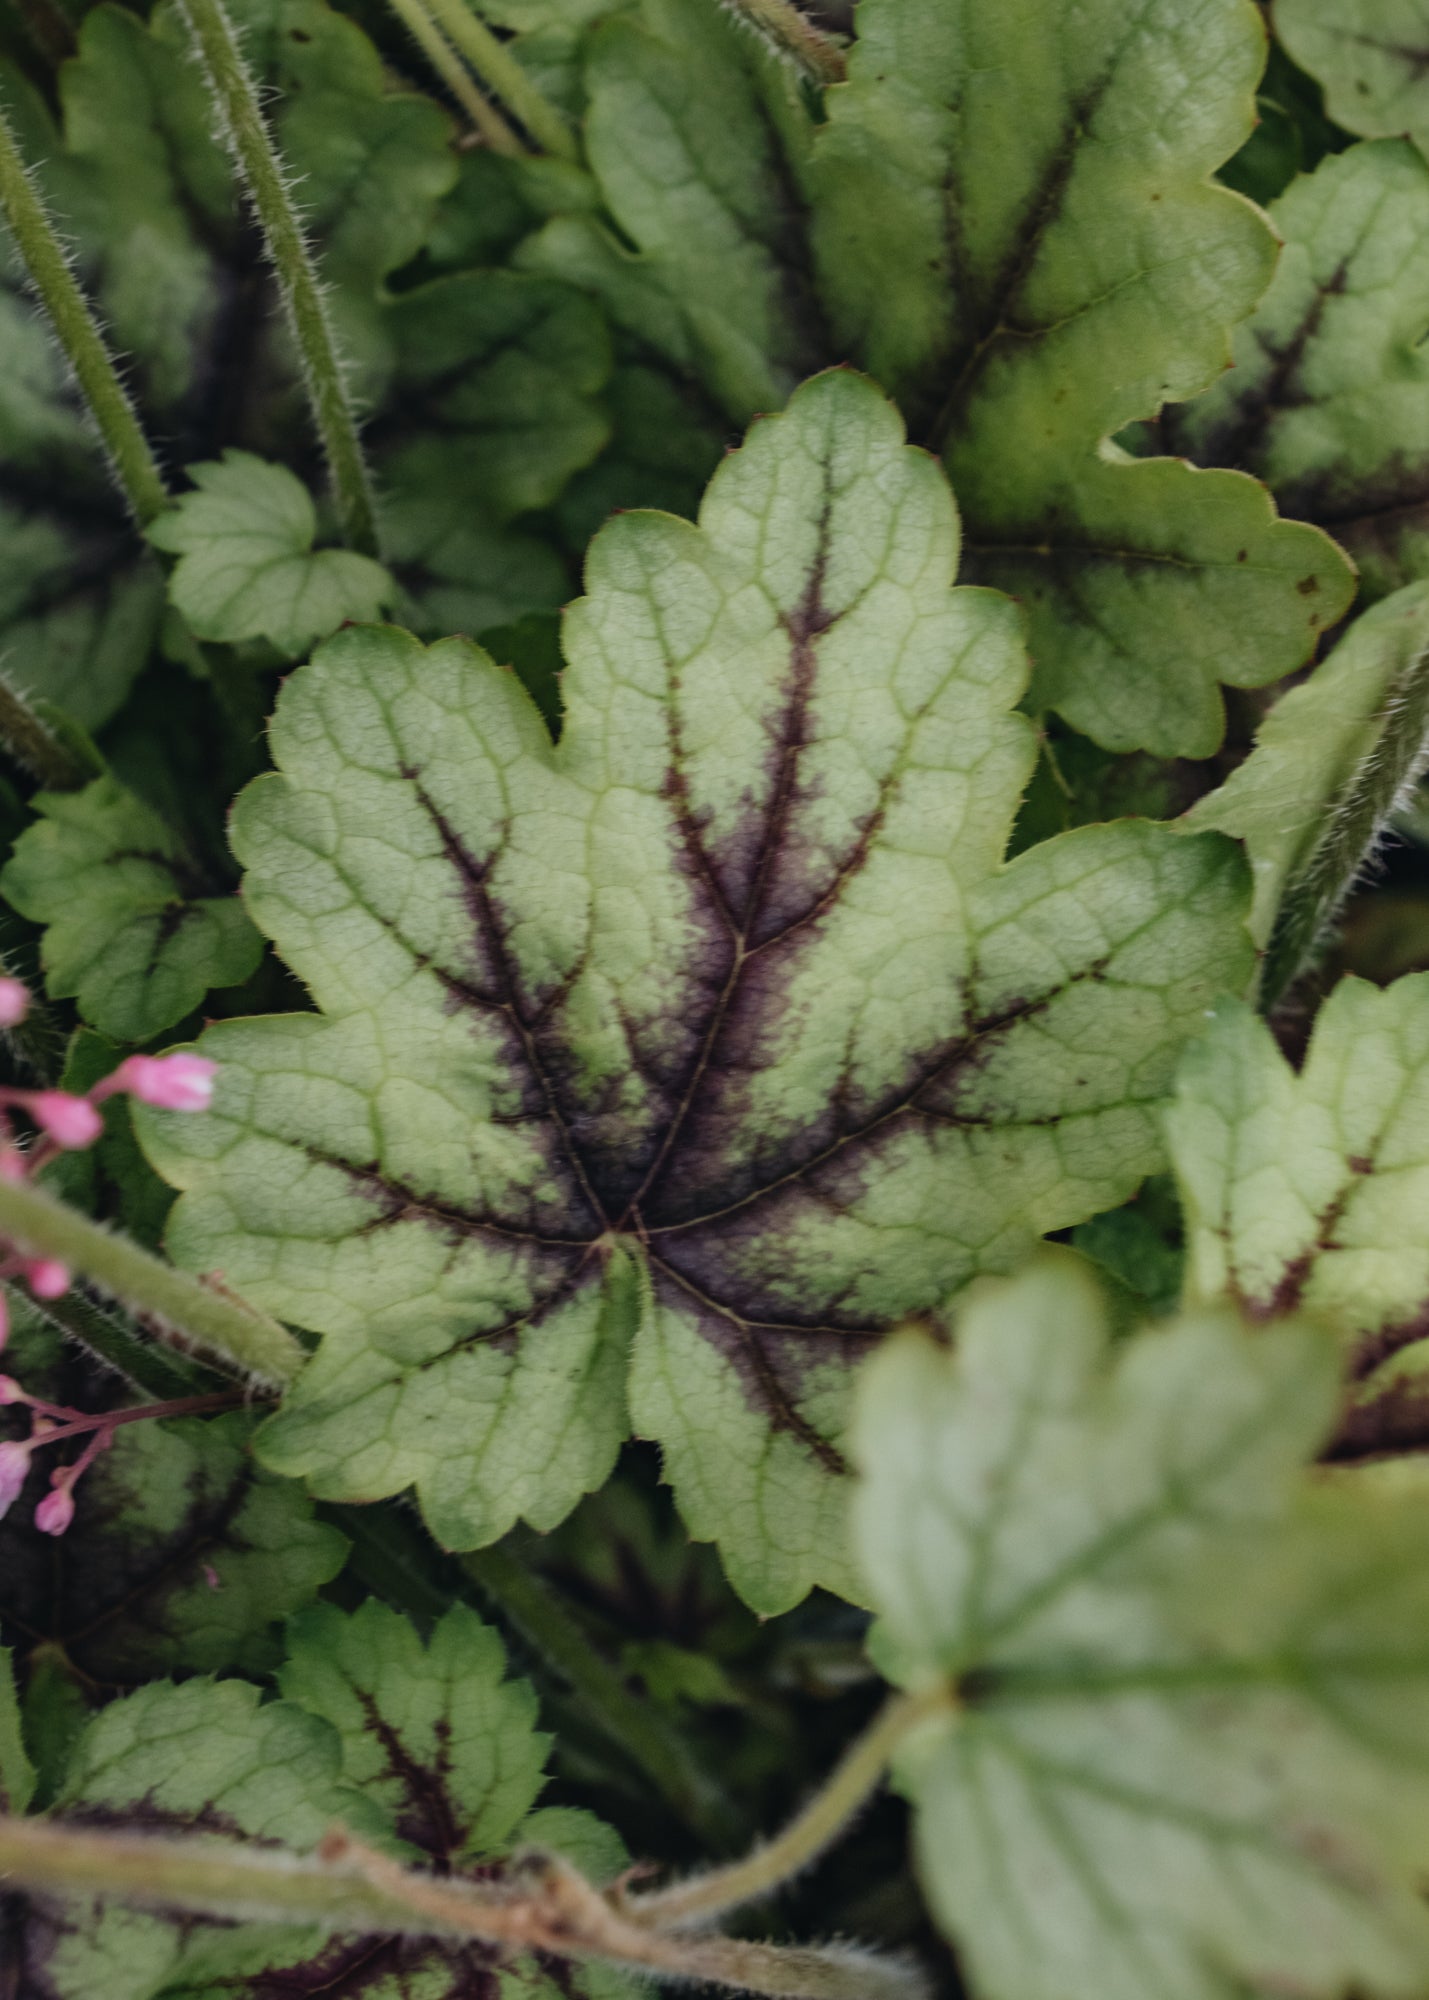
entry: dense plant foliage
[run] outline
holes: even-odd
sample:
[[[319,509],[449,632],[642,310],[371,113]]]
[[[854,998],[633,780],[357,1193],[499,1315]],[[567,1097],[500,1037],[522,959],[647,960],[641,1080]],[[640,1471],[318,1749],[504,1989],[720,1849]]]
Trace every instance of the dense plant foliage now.
[[[1235,2000],[1429,1992],[1429,815],[1418,793],[1429,744],[1429,11],[1420,0],[869,1],[804,14],[780,0],[440,0],[0,0],[0,1346],[0,1992],[9,2000],[613,2000],[653,1977],[819,2000]]]

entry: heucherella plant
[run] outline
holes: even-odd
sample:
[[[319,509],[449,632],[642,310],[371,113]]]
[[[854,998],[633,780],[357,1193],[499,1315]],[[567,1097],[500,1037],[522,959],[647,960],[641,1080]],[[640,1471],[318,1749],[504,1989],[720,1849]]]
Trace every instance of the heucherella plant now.
[[[1429,815],[1428,16],[1408,0],[1082,0],[392,0],[391,10],[319,0],[27,0],[0,17],[0,1991],[16,2000],[617,2000],[654,1980],[806,2000],[1415,2000],[1429,1991]]]

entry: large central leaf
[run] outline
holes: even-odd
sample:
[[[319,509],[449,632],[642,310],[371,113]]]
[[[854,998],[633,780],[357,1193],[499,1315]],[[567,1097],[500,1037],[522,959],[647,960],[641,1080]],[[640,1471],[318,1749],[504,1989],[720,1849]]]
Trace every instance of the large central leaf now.
[[[1079,830],[998,865],[1034,750],[1030,724],[1009,712],[1026,675],[1014,609],[996,593],[953,589],[958,526],[945,481],[870,383],[842,372],[815,379],[721,467],[697,527],[658,513],[617,517],[592,546],[586,598],[567,615],[566,727],[557,750],[515,678],[460,641],[428,649],[392,629],[343,632],[288,682],[272,730],[278,771],[247,792],[234,822],[251,911],[313,993],[323,1014],[221,1024],[203,1043],[223,1067],[213,1115],[149,1120],[153,1157],[186,1194],[171,1229],[174,1254],[328,1339],[266,1437],[265,1459],[333,1497],[370,1498],[415,1482],[436,1535],[463,1547],[496,1538],[520,1515],[548,1527],[607,1472],[626,1429],[626,1346],[635,1426],[660,1441],[692,1532],[721,1541],[735,1581],[761,1609],[783,1607],[820,1579],[847,1587],[840,1475],[848,1371],[882,1329],[1055,1229],[1122,1201],[1159,1158],[1156,1110],[1180,1045],[1216,991],[1248,977],[1244,865],[1229,841],[1131,822]]]

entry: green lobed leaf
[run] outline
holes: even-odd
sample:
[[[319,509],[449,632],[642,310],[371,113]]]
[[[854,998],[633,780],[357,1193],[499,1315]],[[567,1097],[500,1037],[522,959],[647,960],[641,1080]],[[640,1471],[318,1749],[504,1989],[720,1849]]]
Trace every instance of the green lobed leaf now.
[[[78,1447],[37,1454],[31,1480],[0,1528],[0,1626],[11,1644],[60,1654],[90,1686],[123,1684],[170,1671],[265,1670],[275,1661],[274,1625],[308,1601],[343,1568],[348,1543],[336,1529],[313,1519],[312,1505],[300,1487],[262,1470],[250,1454],[254,1420],[242,1411],[211,1418],[193,1417],[125,1424],[77,1487],[75,1522],[60,1542],[40,1536],[32,1526],[34,1506],[48,1488],[49,1471]],[[33,1394],[95,1410],[129,1399],[63,1354],[53,1329],[12,1299],[16,1329],[6,1361]],[[27,1424],[8,1424],[11,1435],[27,1434]]]
[[[1275,33],[1291,57],[1324,87],[1327,112],[1345,130],[1371,138],[1429,131],[1429,17],[1422,0],[1276,0],[1272,10]]]
[[[590,301],[566,285],[517,272],[458,272],[400,294],[387,309],[386,324],[396,355],[389,399],[366,433],[383,494],[384,534],[392,566],[407,591],[410,621],[422,633],[472,632],[557,608],[570,593],[565,566],[550,547],[509,527],[513,518],[556,501],[571,478],[598,456],[611,431],[602,396],[612,365],[604,319]]]
[[[1221,787],[1197,801],[1182,822],[1191,830],[1216,829],[1245,840],[1256,884],[1250,930],[1266,956],[1260,989],[1267,1004],[1276,1000],[1303,967],[1429,754],[1429,582],[1403,588],[1356,619],[1339,645],[1307,680],[1285,693],[1265,717],[1252,752]]]
[[[1027,607],[1035,668],[1031,696],[1109,749],[1206,757],[1224,730],[1218,683],[1256,687],[1298,666],[1350,601],[1351,575],[1325,539],[1274,519],[1262,493],[1247,480],[1205,479],[1173,460],[1131,461],[1105,441],[1130,421],[1205,386],[1227,362],[1228,328],[1253,308],[1273,269],[1274,243],[1257,210],[1208,179],[1249,133],[1265,38],[1248,0],[1158,0],[1130,11],[1114,0],[1070,10],[1055,0],[989,7],[965,0],[862,0],[847,84],[833,89],[809,169],[814,256],[837,347],[873,370],[943,453],[967,523],[969,575],[1015,594]]]
[[[107,1709],[91,1723],[78,1748],[58,1811],[89,1821],[206,1835],[240,1833],[307,1853],[335,1821],[370,1843],[458,1878],[469,1871],[486,1884],[499,1879],[515,1845],[554,1847],[601,1881],[617,1875],[627,1858],[619,1840],[587,1813],[568,1809],[527,1810],[539,1784],[546,1740],[533,1729],[535,1701],[524,1683],[503,1681],[504,1657],[497,1637],[460,1605],[441,1618],[425,1647],[399,1615],[373,1602],[350,1617],[326,1605],[294,1622],[281,1700],[256,1707],[257,1690],[235,1681],[152,1685]],[[219,2000],[298,2000],[339,1991],[353,2000],[438,2000],[475,1989],[502,2000],[627,2000],[633,1982],[608,1970],[532,1955],[508,1957],[478,1943],[316,1934],[289,1926],[175,1921],[102,1903],[87,1906],[35,1900],[23,1934],[25,1970],[46,2000]]]
[[[1165,442],[1201,463],[1238,465],[1266,480],[1283,508],[1329,529],[1358,562],[1367,598],[1377,598],[1429,572],[1429,366],[1421,344],[1429,311],[1429,166],[1413,146],[1391,140],[1354,146],[1296,181],[1268,213],[1286,245],[1274,279],[1255,315],[1235,334],[1235,367],[1203,397],[1166,415]]]
[[[290,471],[244,452],[229,450],[220,461],[185,468],[194,488],[148,529],[151,543],[180,558],[169,581],[169,597],[198,639],[232,643],[262,638],[293,659],[344,623],[375,620],[394,599],[396,586],[379,563],[344,548],[313,549],[318,520],[309,491]]]
[[[541,1789],[549,1738],[535,1730],[536,1700],[528,1682],[505,1680],[506,1657],[498,1636],[464,1605],[454,1605],[441,1619],[425,1647],[405,1618],[374,1599],[349,1615],[323,1604],[300,1615],[290,1628],[289,1659],[279,1678],[283,1696],[333,1724],[343,1742],[344,1777],[380,1805],[406,1847],[447,1869],[493,1853],[510,1841]]]
[[[1174,459],[1133,461],[1108,440],[1132,421],[1206,385],[1227,362],[1230,327],[1252,309],[1272,273],[1274,241],[1254,207],[1209,179],[1250,132],[1265,35],[1250,0],[1159,0],[1130,16],[1112,0],[1069,12],[1055,0],[992,8],[935,0],[861,0],[847,82],[826,92],[827,122],[816,130],[734,46],[720,67],[713,12],[692,21],[683,0],[650,0],[642,23],[624,16],[594,36],[588,61],[590,159],[611,213],[636,255],[587,217],[554,220],[523,254],[600,295],[616,324],[698,378],[737,419],[783,402],[792,376],[820,353],[866,365],[902,402],[915,434],[945,454],[967,523],[970,578],[1009,590],[1028,607],[1035,670],[1032,697],[1111,750],[1207,757],[1225,726],[1219,685],[1256,686],[1298,667],[1352,596],[1350,569],[1324,536],[1280,520],[1255,482],[1202,476]]]
[[[371,1499],[416,1483],[432,1531],[451,1547],[491,1542],[519,1516],[549,1528],[608,1473],[630,1416],[660,1443],[688,1528],[720,1543],[736,1586],[761,1610],[784,1608],[820,1579],[845,1588],[842,1438],[851,1365],[889,1324],[1055,1230],[1123,1201],[1160,1159],[1156,1109],[1180,1046],[1215,993],[1248,977],[1244,863],[1229,842],[1137,822],[1078,830],[997,865],[1035,752],[1031,725],[1010,713],[1025,674],[1013,608],[992,592],[954,591],[957,519],[938,467],[904,445],[896,414],[865,379],[837,371],[811,382],[714,475],[696,527],[662,514],[619,516],[592,545],[586,598],[566,615],[565,728],[557,748],[514,677],[458,642],[423,650],[395,630],[342,633],[287,682],[271,732],[277,771],[244,794],[233,824],[250,906],[323,1012],[219,1025],[202,1045],[223,1066],[211,1115],[143,1118],[150,1157],[185,1193],[170,1224],[171,1253],[326,1338],[261,1445],[267,1462],[334,1498]]]
[[[1202,1039],[1186,1050],[1166,1128],[1188,1228],[1188,1296],[1203,1301],[1229,1296],[1258,1319],[1304,1307],[1335,1323],[1349,1336],[1375,1336],[1375,1347],[1398,1345],[1429,1299],[1429,976],[1416,974],[1382,989],[1353,978],[1340,981],[1321,1010],[1299,1075],[1280,1052],[1268,1028],[1240,1003],[1222,1002]]]
[[[165,820],[108,775],[73,793],[39,793],[32,802],[42,817],[20,836],[0,877],[0,893],[25,916],[46,926],[41,950],[48,992],[55,998],[76,998],[85,1020],[119,1041],[146,1041],[193,1010],[211,988],[237,985],[254,972],[263,943],[235,895],[207,895],[205,881]]]
[[[828,355],[818,309],[800,265],[799,197],[768,91],[756,77],[754,44],[719,9],[693,0],[648,0],[638,13],[621,13],[591,34],[585,59],[587,159],[619,235],[590,216],[559,216],[525,249],[523,260],[597,293],[618,328],[704,383],[714,400],[737,422],[783,405],[797,380]]]
[[[858,1407],[856,1533],[868,1590],[880,1614],[874,1650],[896,1681],[920,1689],[948,1681],[956,1703],[905,1741],[895,1776],[914,1803],[917,1864],[936,1917],[955,1940],[978,2000],[1237,2000],[1246,1992],[1417,1994],[1429,1972],[1429,1928],[1418,1887],[1429,1851],[1429,1664],[1423,1504],[1396,1508],[1352,1495],[1312,1495],[1296,1474],[1331,1422],[1339,1384],[1333,1343],[1304,1326],[1247,1334],[1233,1315],[1202,1314],[1129,1342],[1112,1363],[1104,1307],[1076,1265],[1049,1259],[1020,1279],[970,1296],[950,1349],[915,1331],[899,1335],[869,1364]]]

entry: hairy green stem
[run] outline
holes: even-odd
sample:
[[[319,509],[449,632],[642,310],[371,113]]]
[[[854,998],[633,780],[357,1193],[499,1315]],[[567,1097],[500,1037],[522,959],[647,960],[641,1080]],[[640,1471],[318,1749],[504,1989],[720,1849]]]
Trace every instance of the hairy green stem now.
[[[474,83],[447,38],[437,29],[422,0],[390,0],[390,5],[469,118],[475,131],[492,151],[508,157],[523,157],[527,149],[501,114]]]
[[[927,1690],[892,1697],[842,1759],[826,1783],[778,1836],[739,1861],[658,1890],[627,1898],[625,1907],[632,1920],[664,1930],[711,1924],[728,1912],[766,1896],[811,1864],[841,1833],[883,1780],[890,1759],[903,1737],[933,1716],[956,1711],[956,1695],[949,1685],[939,1685]]]
[[[0,206],[35,291],[43,305],[96,426],[118,485],[138,526],[145,527],[170,504],[165,483],[95,319],[71,271],[67,257],[22,158],[10,122],[0,108]]]
[[[538,1655],[570,1687],[595,1725],[642,1771],[677,1817],[709,1848],[727,1853],[741,1835],[740,1819],[726,1795],[693,1757],[687,1743],[652,1701],[638,1697],[596,1649],[550,1588],[502,1547],[495,1546],[461,1557],[463,1569]]]
[[[916,2000],[924,1984],[916,1971],[900,1962],[848,1951],[776,1947],[720,1937],[676,1939],[632,1925],[610,1901],[555,1856],[531,1856],[506,1883],[480,1885],[411,1871],[334,1830],[315,1857],[302,1857],[229,1843],[106,1832],[42,1820],[0,1816],[0,1880],[51,1895],[112,1898],[144,1906],[231,1919],[317,1925],[332,1933],[474,1939],[512,1953],[534,1952],[581,1960],[597,1959],[664,1977],[694,1979],[742,1991],[807,2000]]]
[[[11,758],[46,790],[60,792],[78,790],[104,771],[102,762],[80,742],[68,741],[28,699],[0,672],[0,743]]]
[[[22,1288],[6,1286],[14,1296],[148,1396],[165,1401],[201,1392],[216,1379],[211,1372],[177,1350],[166,1350],[144,1339],[118,1316],[103,1310],[74,1287],[54,1300],[34,1300]]]
[[[842,50],[808,20],[791,0],[723,0],[731,11],[750,25],[780,53],[791,57],[816,85],[823,87],[843,81],[846,75],[846,62]]]
[[[261,1383],[280,1387],[293,1380],[306,1359],[302,1346],[277,1322],[229,1294],[217,1290],[163,1262],[128,1239],[112,1233],[31,1183],[0,1180],[0,1232],[30,1255],[56,1259],[143,1318],[154,1318],[211,1355],[219,1366]]]
[[[1429,654],[1427,650],[1410,661],[1384,699],[1385,727],[1330,807],[1318,843],[1285,887],[1263,963],[1259,991],[1259,1005],[1268,1014],[1307,967],[1395,808],[1424,767],[1429,750]]]
[[[430,0],[431,10],[440,25],[487,88],[505,103],[541,148],[550,155],[575,163],[579,156],[576,139],[562,117],[544,97],[503,42],[472,13],[465,0]]]
[[[311,409],[326,460],[343,535],[351,546],[372,556],[379,553],[375,504],[353,408],[317,270],[291,198],[287,176],[261,112],[257,93],[221,0],[179,0],[245,189],[261,226],[302,363]]]

